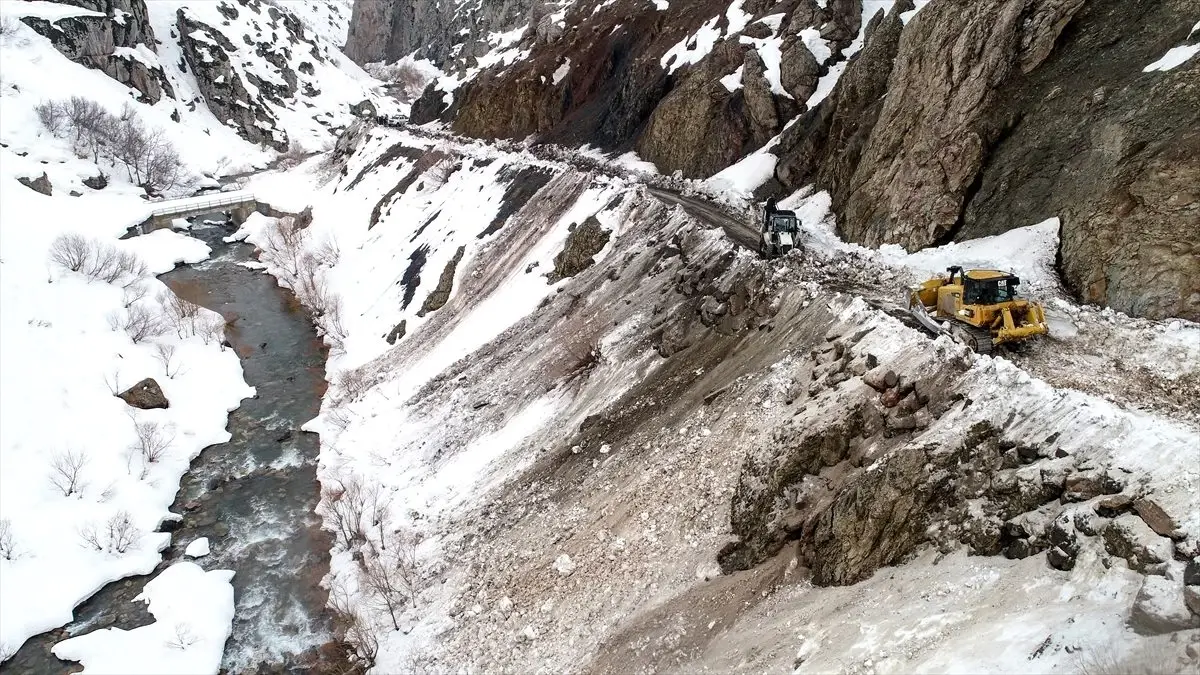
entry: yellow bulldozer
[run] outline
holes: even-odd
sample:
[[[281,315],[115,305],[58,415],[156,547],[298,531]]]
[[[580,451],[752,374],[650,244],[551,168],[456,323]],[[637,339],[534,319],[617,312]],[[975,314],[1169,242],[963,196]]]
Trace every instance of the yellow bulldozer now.
[[[921,325],[936,334],[947,334],[979,353],[989,354],[996,345],[1016,342],[1048,333],[1044,312],[1040,304],[1018,296],[1019,277],[1009,273],[995,270],[976,269],[964,271],[961,266],[951,266],[947,277],[937,276],[909,290],[909,310]]]

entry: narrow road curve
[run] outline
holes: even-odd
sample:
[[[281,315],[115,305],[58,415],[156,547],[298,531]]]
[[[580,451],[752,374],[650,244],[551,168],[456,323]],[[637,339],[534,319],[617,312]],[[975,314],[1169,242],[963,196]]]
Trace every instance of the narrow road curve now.
[[[678,193],[647,185],[647,190],[655,197],[666,203],[680,206],[690,215],[699,220],[722,228],[735,243],[750,250],[758,250],[759,232],[749,220],[740,218],[728,213],[715,204],[701,199],[685,196]]]

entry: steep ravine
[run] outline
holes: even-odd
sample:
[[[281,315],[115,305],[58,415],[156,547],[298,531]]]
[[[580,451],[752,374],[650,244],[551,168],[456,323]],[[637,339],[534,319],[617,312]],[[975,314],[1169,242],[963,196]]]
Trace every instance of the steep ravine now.
[[[161,277],[177,294],[225,316],[227,341],[240,357],[246,381],[257,389],[257,396],[246,400],[229,417],[230,441],[204,449],[184,477],[171,511],[182,515],[171,541],[156,574],[180,559],[187,544],[200,537],[209,537],[212,553],[194,561],[206,570],[233,569],[236,610],[232,635],[226,643],[222,667],[226,672],[266,671],[309,672],[337,664],[339,657],[325,605],[328,594],[319,584],[328,569],[330,541],[313,511],[320,495],[314,469],[318,453],[317,436],[299,431],[301,425],[316,415],[325,386],[325,352],[305,312],[271,277],[243,266],[253,255],[252,245],[223,243],[224,227],[197,225],[191,233],[213,247],[212,258],[201,264],[177,268]],[[55,643],[67,637],[107,627],[130,629],[152,622],[142,603],[133,601],[153,575],[112,582],[76,609],[74,623],[29,640],[1,670],[5,673],[66,673],[77,665],[59,660],[50,652]]]

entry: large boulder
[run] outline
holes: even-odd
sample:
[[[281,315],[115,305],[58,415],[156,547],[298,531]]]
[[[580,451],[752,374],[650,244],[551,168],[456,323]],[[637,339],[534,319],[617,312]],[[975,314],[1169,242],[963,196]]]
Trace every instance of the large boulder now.
[[[35,179],[27,177],[18,177],[18,182],[35,191],[48,196],[52,196],[52,185],[45,171],[41,176]]]
[[[133,407],[141,409],[164,409],[169,407],[169,402],[158,383],[152,378],[145,378],[117,396]]]
[[[568,277],[574,276],[594,264],[594,256],[601,251],[608,242],[611,234],[609,230],[604,230],[599,222],[594,216],[590,216],[582,223],[574,227],[567,239],[563,249],[554,259],[554,271],[548,275],[548,280],[552,283]]]
[[[1144,635],[1158,635],[1200,626],[1200,616],[1194,616],[1185,604],[1182,584],[1164,577],[1152,575],[1144,578],[1142,586],[1134,602],[1129,619],[1129,625],[1138,633]]]
[[[1108,553],[1125,559],[1132,570],[1145,571],[1148,567],[1174,559],[1170,540],[1158,535],[1140,518],[1134,515],[1125,515],[1114,519],[1103,531],[1103,539]]]

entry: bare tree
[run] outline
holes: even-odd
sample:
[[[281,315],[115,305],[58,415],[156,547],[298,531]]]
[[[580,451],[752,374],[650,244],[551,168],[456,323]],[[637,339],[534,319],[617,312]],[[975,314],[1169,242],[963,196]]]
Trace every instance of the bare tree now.
[[[163,308],[166,321],[174,330],[179,338],[183,338],[201,334],[201,322],[202,308],[198,305],[187,300],[173,292],[169,291],[160,294],[158,299]]]
[[[105,374],[104,379],[106,386],[114,396],[118,395],[122,390],[119,380],[119,371],[114,370],[111,375]],[[112,330],[116,330],[115,325]]]
[[[131,448],[139,454],[145,464],[153,463],[159,461],[173,444],[174,438],[166,433],[157,422],[149,421],[134,421],[136,440]]]
[[[339,371],[334,377],[334,384],[342,393],[339,399],[350,400],[356,400],[370,388],[371,384],[367,377],[366,372],[363,368],[353,368]]]
[[[121,327],[135,344],[142,342],[149,338],[163,335],[168,329],[161,316],[143,304],[131,306],[126,312]]]
[[[306,235],[306,229],[297,227],[295,219],[289,215],[279,219],[266,229],[266,239],[262,258],[269,264],[282,270],[289,281],[296,278],[301,272],[301,263]]]
[[[0,519],[0,558],[8,560],[14,560],[17,556],[16,547],[10,519]]]
[[[178,364],[174,363],[173,360],[176,350],[176,345],[159,343],[155,345],[155,356],[159,362],[163,365],[165,374],[169,378],[173,378],[178,372]]]
[[[388,613],[395,630],[399,630],[398,615],[407,604],[416,607],[416,592],[418,585],[418,574],[415,537],[400,532],[393,534],[390,548],[382,548],[373,555],[364,555],[359,569],[361,586],[370,593],[370,599],[377,608]]]
[[[334,616],[335,629],[345,642],[354,648],[358,657],[364,661],[367,668],[373,666],[377,657],[379,648],[379,631],[370,619],[361,609],[346,589],[343,581],[336,579],[331,586],[328,604]]]
[[[148,285],[136,280],[123,288],[123,307],[126,309],[146,298],[149,291]]]
[[[70,450],[57,453],[51,458],[51,468],[49,479],[52,485],[65,497],[73,495],[81,495],[86,485],[83,481],[83,469],[87,462],[86,454],[80,451]]]
[[[340,248],[336,240],[333,236],[326,236],[318,243],[312,253],[313,258],[318,265],[325,267],[332,267],[338,264],[340,260]]]
[[[367,494],[358,476],[353,474],[347,477],[333,479],[327,493],[327,508],[334,526],[335,533],[344,547],[350,550],[354,545],[367,542],[367,526],[364,517],[367,511]]]
[[[96,551],[119,555],[126,553],[140,541],[141,531],[134,525],[130,512],[122,510],[113,515],[102,527],[93,522],[86,525],[79,532],[81,543],[86,547]]]
[[[67,270],[79,272],[87,266],[95,255],[97,242],[79,234],[68,233],[57,236],[51,244],[49,251],[49,258],[51,262]]]
[[[63,127],[66,120],[66,115],[62,104],[54,101],[45,101],[35,106],[35,111],[41,123],[47,130],[56,135]]]

